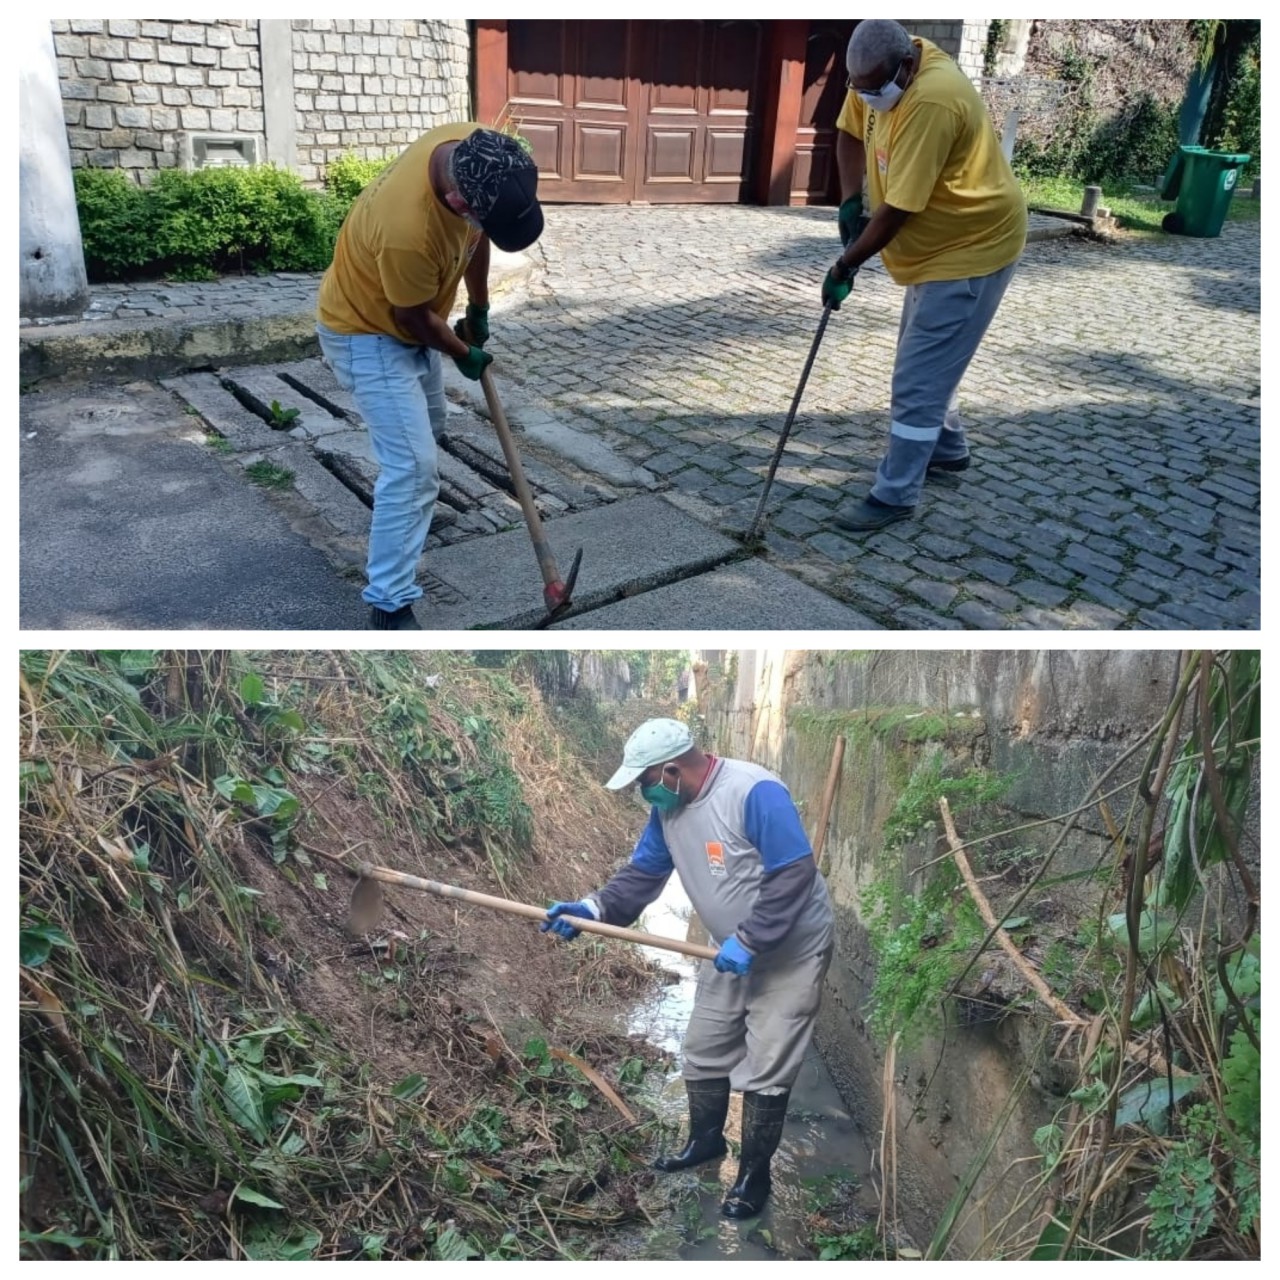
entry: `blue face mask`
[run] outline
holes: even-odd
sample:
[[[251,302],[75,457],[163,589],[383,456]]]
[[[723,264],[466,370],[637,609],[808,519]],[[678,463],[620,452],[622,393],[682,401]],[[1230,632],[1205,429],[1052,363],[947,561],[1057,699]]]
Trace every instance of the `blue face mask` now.
[[[640,786],[641,794],[647,803],[663,812],[672,812],[682,804],[682,798],[679,793],[679,782],[677,774],[677,789],[673,791],[669,789],[661,782]]]

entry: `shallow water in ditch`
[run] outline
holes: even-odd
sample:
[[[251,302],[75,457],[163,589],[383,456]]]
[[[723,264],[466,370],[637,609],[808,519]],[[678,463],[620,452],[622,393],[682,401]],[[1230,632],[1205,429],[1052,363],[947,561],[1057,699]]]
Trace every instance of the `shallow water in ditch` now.
[[[793,1090],[782,1141],[772,1167],[773,1190],[763,1213],[756,1219],[734,1221],[721,1217],[720,1204],[737,1176],[736,1155],[679,1173],[657,1175],[654,1197],[658,1207],[648,1206],[656,1226],[628,1236],[618,1256],[696,1260],[813,1258],[812,1231],[806,1221],[818,1202],[839,1183],[856,1182],[862,1189],[855,1199],[859,1206],[870,1209],[868,1143],[847,1112],[820,1057],[811,1046]],[[692,1008],[698,960],[655,948],[643,948],[649,957],[680,978],[626,1013],[627,1029],[677,1056],[670,1074],[653,1085],[652,1103],[664,1120],[682,1127],[672,1143],[684,1141],[685,1095],[679,1071],[680,1042]],[[675,875],[659,900],[648,909],[639,927],[656,935],[706,943],[708,939]],[[731,1094],[728,1135],[735,1145],[739,1137],[741,1094]]]

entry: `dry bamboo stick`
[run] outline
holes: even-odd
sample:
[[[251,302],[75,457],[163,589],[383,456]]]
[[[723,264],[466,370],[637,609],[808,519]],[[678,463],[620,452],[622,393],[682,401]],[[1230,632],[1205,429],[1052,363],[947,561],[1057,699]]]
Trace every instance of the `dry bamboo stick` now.
[[[844,735],[838,735],[835,740],[832,758],[821,807],[813,850],[813,856],[819,871],[823,870],[822,858],[834,797],[841,771],[846,740]]]

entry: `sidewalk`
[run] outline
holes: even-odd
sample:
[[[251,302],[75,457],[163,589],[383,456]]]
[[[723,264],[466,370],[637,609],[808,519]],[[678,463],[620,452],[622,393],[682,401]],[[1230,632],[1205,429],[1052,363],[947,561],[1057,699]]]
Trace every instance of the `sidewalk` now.
[[[916,517],[868,538],[846,537],[829,520],[838,505],[864,492],[884,443],[900,293],[876,263],[860,272],[853,296],[829,326],[772,493],[767,524],[767,561],[880,625],[893,628],[1254,628],[1259,618],[1260,225],[1229,222],[1218,240],[1159,238],[1104,245],[1072,236],[1030,243],[1012,288],[961,390],[975,456],[970,472],[930,483]],[[495,297],[493,344],[509,414],[525,418],[528,437],[567,453],[587,441],[658,481],[669,500],[708,529],[739,536],[748,524],[820,312],[817,284],[836,247],[831,210],[687,206],[549,206],[545,236],[531,252],[533,271]],[[188,367],[295,360],[308,353],[315,277],[275,276],[201,284],[113,286],[95,291],[90,320],[22,331],[24,383],[54,369],[136,377]],[[1033,219],[1037,230],[1070,231],[1052,219]]]

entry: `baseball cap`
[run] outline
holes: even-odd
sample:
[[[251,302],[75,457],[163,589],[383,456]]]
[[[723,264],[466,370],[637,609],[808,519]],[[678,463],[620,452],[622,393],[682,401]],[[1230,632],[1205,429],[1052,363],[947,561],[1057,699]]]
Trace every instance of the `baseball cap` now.
[[[665,718],[655,718],[642,723],[632,734],[625,745],[623,763],[605,785],[609,789],[618,790],[631,784],[649,767],[675,759],[692,748],[694,739],[688,726],[677,720]]]
[[[504,252],[517,252],[536,242],[544,227],[543,214],[536,194],[538,171],[532,157],[514,137],[494,130],[480,128],[459,142],[452,155],[453,176],[460,193],[491,242]]]

